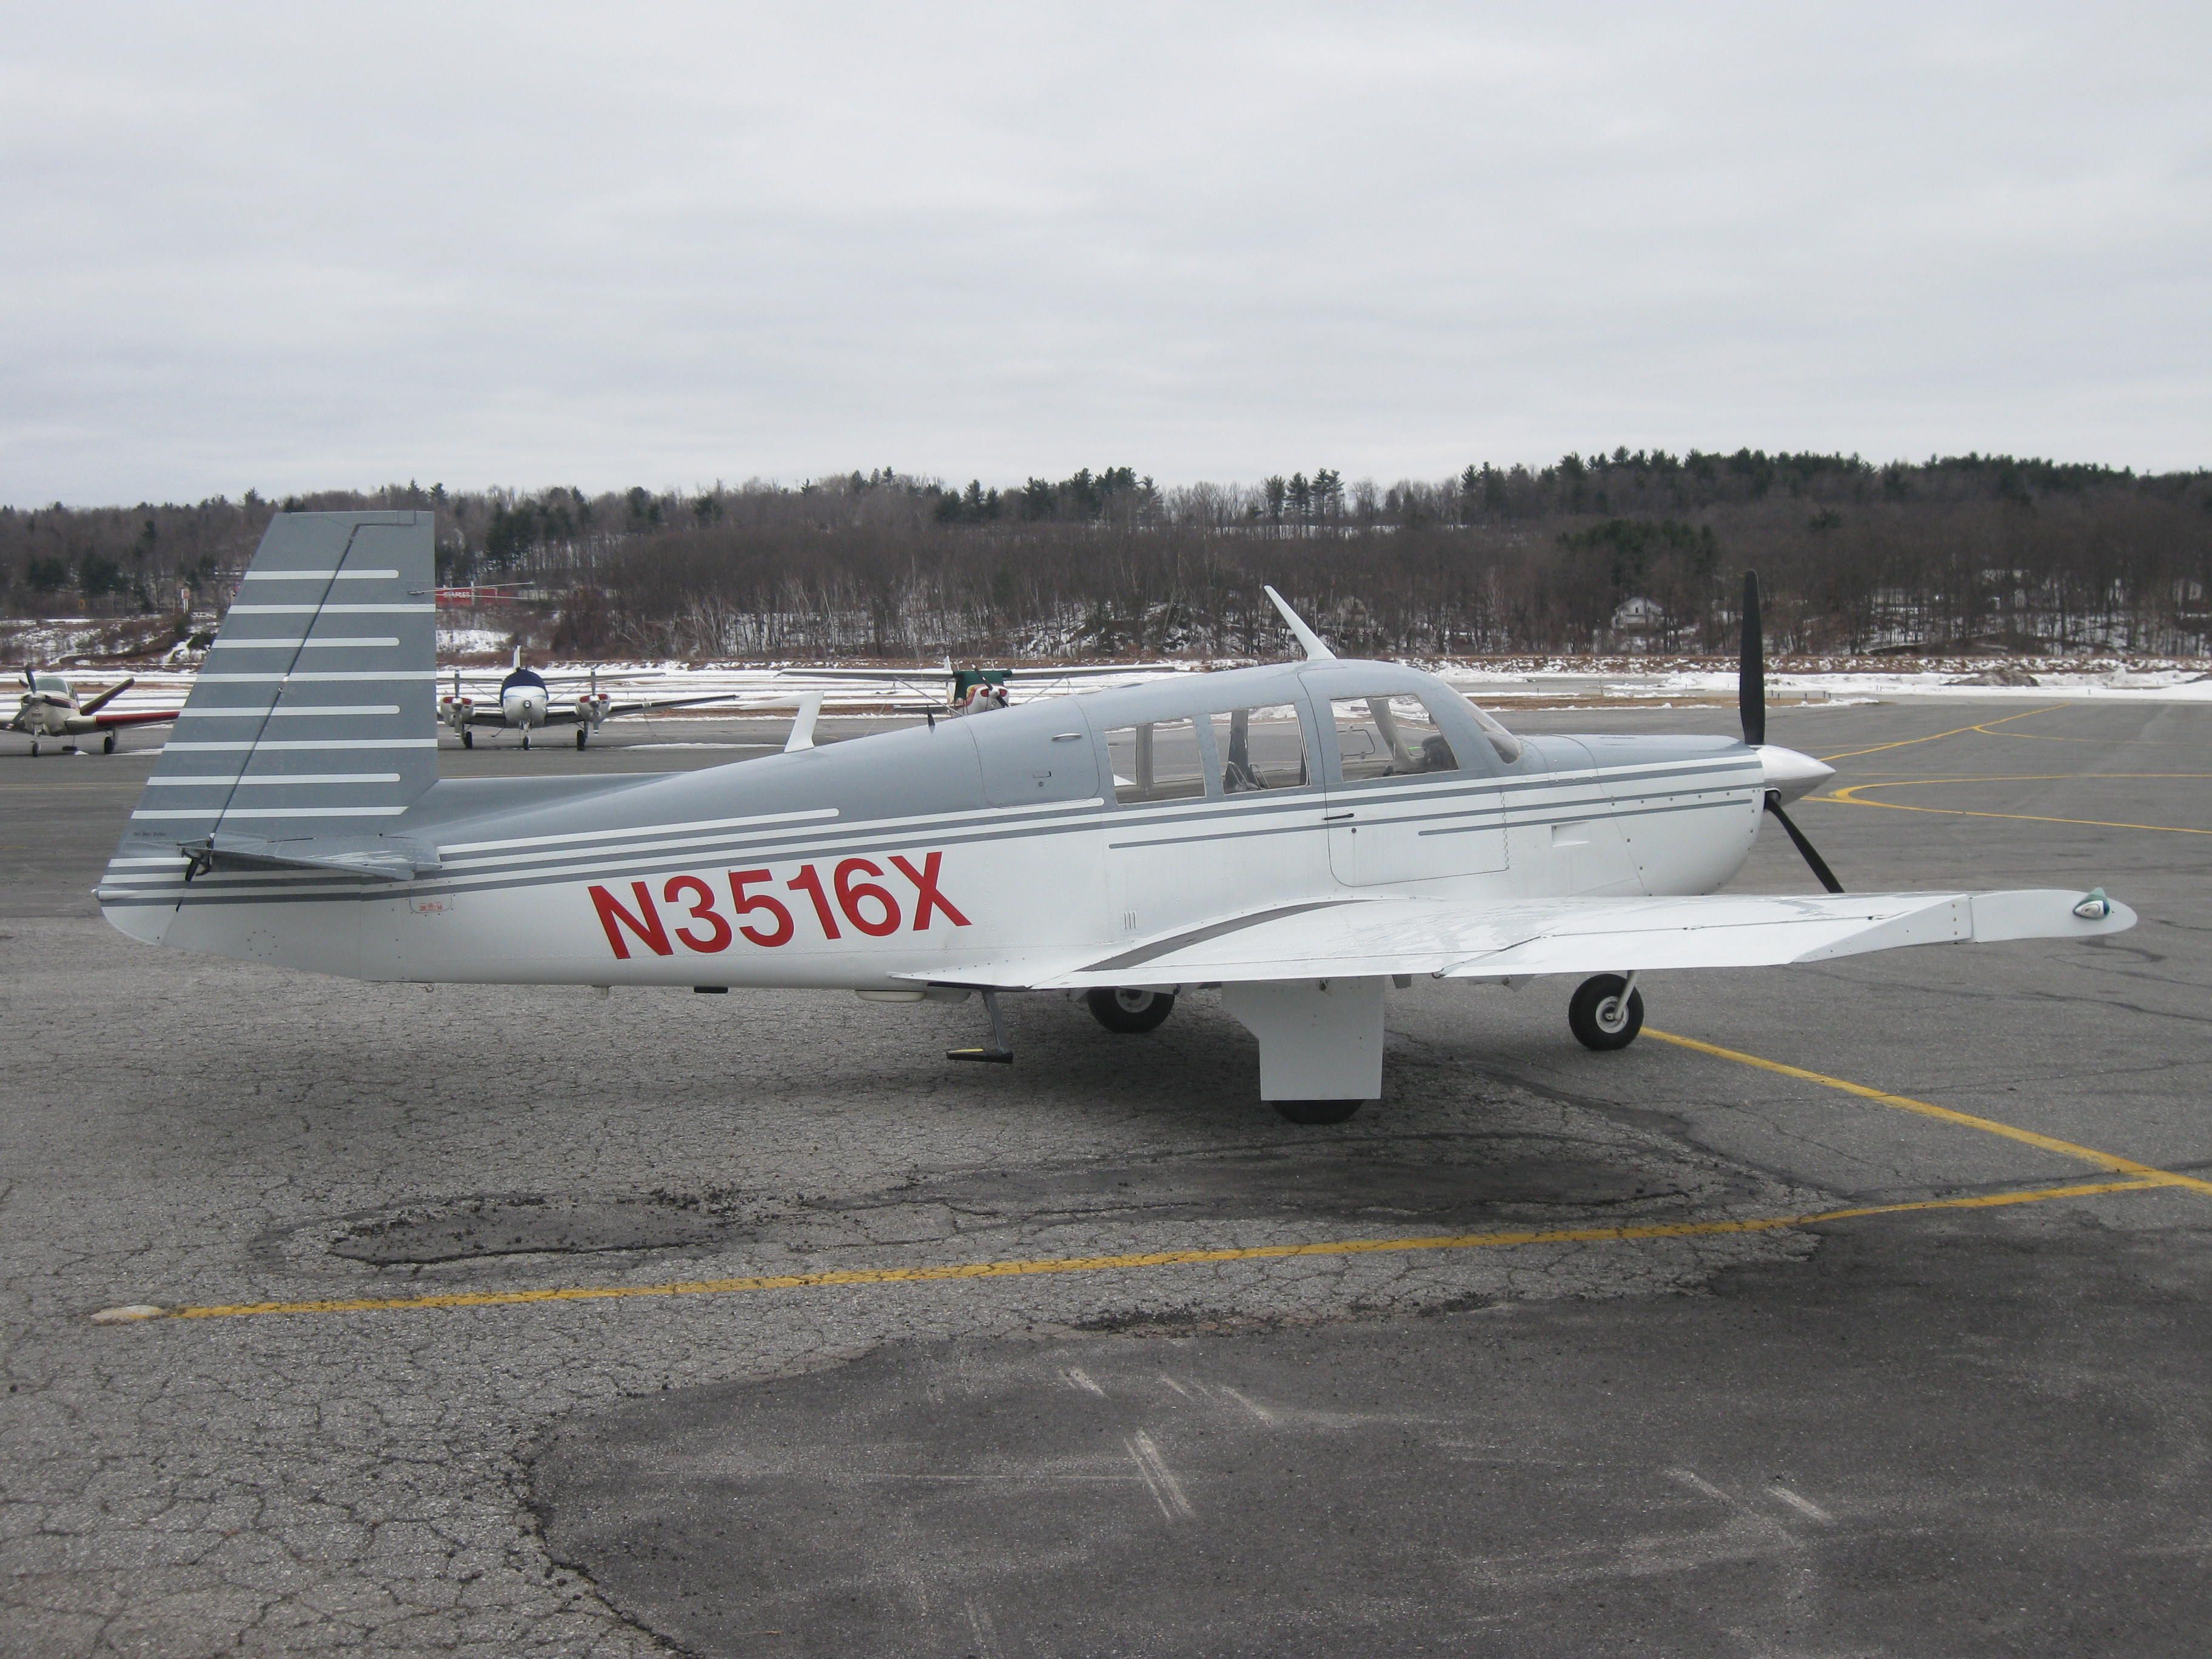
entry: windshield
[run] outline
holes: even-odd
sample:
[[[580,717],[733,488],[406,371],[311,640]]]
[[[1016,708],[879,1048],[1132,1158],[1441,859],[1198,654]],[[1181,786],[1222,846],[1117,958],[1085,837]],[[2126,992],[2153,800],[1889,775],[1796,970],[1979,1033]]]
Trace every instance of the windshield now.
[[[1455,692],[1490,743],[1502,762],[1510,765],[1521,757],[1522,748],[1521,742],[1501,724],[1462,693]]]
[[[39,691],[67,696],[69,690],[65,678],[58,674],[40,672],[34,674],[34,689]]]

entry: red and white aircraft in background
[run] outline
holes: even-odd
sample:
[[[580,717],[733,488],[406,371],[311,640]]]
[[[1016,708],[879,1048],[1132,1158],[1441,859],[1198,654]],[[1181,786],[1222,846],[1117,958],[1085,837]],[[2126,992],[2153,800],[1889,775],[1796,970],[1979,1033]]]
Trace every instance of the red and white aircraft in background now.
[[[22,671],[26,689],[6,729],[31,737],[30,755],[40,756],[44,741],[58,740],[66,750],[75,751],[77,738],[100,732],[103,753],[113,753],[120,727],[174,721],[183,711],[179,708],[107,712],[107,705],[135,683],[135,677],[128,677],[115,685],[82,701],[63,674],[27,667]]]

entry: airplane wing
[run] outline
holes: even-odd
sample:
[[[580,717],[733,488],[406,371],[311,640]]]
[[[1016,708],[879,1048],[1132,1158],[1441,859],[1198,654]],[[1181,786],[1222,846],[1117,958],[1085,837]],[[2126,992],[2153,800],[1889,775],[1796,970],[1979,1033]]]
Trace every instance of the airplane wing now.
[[[875,682],[895,684],[921,679],[951,680],[955,670],[921,667],[907,669],[868,668],[823,669],[788,668],[779,671],[779,678],[848,682],[854,681]]]
[[[726,694],[712,694],[686,697],[612,704],[606,712],[609,718],[654,712],[663,709],[700,705],[732,702],[737,701]],[[573,708],[568,712],[568,718],[574,720],[575,714]]]
[[[181,713],[180,708],[153,711],[100,712],[93,716],[100,729],[176,720]]]
[[[1060,989],[1419,975],[1472,979],[1802,963],[1912,945],[2045,938],[2082,938],[2122,931],[2136,922],[2133,911],[2098,894],[2044,890],[1986,893],[1912,893],[1801,896],[1726,895],[1645,898],[1565,898],[1489,902],[1408,897],[1343,897],[1257,910],[1088,958],[1027,957],[900,977],[995,988]]]
[[[1133,663],[1028,666],[1003,670],[1008,681],[1037,682],[1082,678],[1190,672],[1192,665],[1172,663]],[[920,679],[950,680],[957,671],[948,668],[885,669],[882,668],[814,669],[793,668],[778,671],[781,678],[896,684]]]

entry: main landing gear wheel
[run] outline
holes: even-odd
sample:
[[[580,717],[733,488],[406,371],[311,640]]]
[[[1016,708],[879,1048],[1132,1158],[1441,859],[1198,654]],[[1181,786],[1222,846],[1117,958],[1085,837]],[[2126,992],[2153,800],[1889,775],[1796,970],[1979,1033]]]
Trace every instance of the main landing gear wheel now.
[[[1282,1100],[1273,1103],[1278,1112],[1291,1123],[1306,1126],[1318,1126],[1339,1124],[1349,1120],[1364,1103],[1360,1100]]]
[[[465,749],[473,749],[473,738],[472,730],[464,729],[460,735],[462,743]]]
[[[111,731],[104,735],[102,744],[102,753],[112,755],[115,750],[117,740],[116,734]]]
[[[1092,1016],[1108,1030],[1120,1034],[1139,1034],[1155,1030],[1168,1018],[1176,1000],[1173,994],[1138,989],[1099,988],[1086,993],[1085,1001]]]
[[[575,746],[580,751],[586,747],[586,731],[580,726],[575,735]]]
[[[1628,981],[1620,975],[1601,975],[1585,981],[1574,994],[1569,1008],[1569,1024],[1575,1036],[1589,1049],[1603,1051],[1624,1048],[1639,1034],[1644,1020],[1644,1005],[1640,992],[1630,988]]]

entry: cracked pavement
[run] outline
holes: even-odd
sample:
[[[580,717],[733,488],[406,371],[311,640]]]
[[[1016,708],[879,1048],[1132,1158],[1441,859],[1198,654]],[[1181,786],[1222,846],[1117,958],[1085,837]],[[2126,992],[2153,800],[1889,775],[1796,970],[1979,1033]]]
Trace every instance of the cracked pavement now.
[[[2033,1629],[2123,1634],[2140,1651],[2172,1650],[2207,1609],[2171,1575],[2200,1569],[2212,1516],[2203,1483],[2207,1199],[2176,1191],[1773,1232],[663,1298],[92,1326],[95,1309],[601,1285],[1464,1231],[1788,1214],[2076,1177],[2063,1159],[1651,1043],[1592,1057],[1565,1035],[1563,983],[1502,992],[1427,986],[1392,1000],[1388,1099],[1340,1129],[1292,1129],[1256,1103],[1250,1042],[1202,995],[1148,1038],[1113,1038],[1057,999],[1012,1005],[1013,1068],[945,1066],[977,1011],[803,996],[362,987],[143,949],[100,924],[86,894],[145,770],[127,757],[4,762],[13,887],[0,909],[10,1040],[0,1084],[0,1653],[835,1651],[1504,1650],[2020,1650]],[[1653,1024],[2185,1170],[2212,1168],[2212,905],[2192,838],[1808,804],[1799,819],[1852,886],[2105,883],[2145,921],[2100,946],[1904,952],[1793,974],[1664,975],[1647,989]],[[1977,784],[1974,809],[2063,816],[2122,787],[2139,822],[2206,823],[2204,782]],[[2128,772],[2126,744],[2212,739],[2197,710],[2069,708],[2069,766]],[[1956,726],[1950,706],[1775,713],[1775,740],[1823,754]],[[1839,777],[2017,770],[1950,739],[1839,763]],[[586,755],[445,756],[479,771],[695,764],[726,757],[611,744]],[[1530,729],[1720,727],[1723,713],[1527,716]],[[1968,1409],[1967,1381],[2033,1403],[2033,1433]],[[1787,843],[1767,836],[1742,884],[1802,889]],[[1903,1455],[1897,1402],[1951,1449],[1933,1464]],[[892,1470],[832,1503],[792,1474]],[[1424,1419],[1410,1440],[1330,1425],[1332,1390],[1360,1422]],[[1953,1567],[1916,1592],[1908,1536],[1952,1551]],[[2136,1602],[2079,1590],[2081,1571],[2158,1586]],[[981,1457],[1025,1474],[988,1491],[951,1477]],[[885,1456],[927,1448],[934,1485]]]

